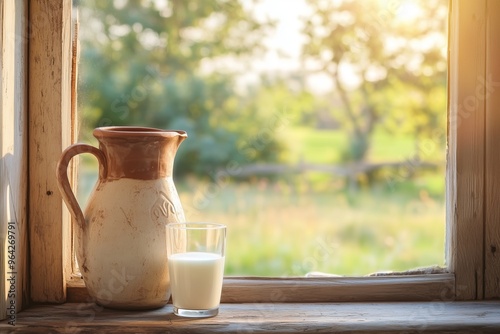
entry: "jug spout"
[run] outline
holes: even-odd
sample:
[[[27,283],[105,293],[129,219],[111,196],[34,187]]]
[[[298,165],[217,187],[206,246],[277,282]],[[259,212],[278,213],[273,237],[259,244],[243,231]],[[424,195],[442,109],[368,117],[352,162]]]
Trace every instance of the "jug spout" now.
[[[188,137],[186,131],[180,130],[176,130],[177,136],[177,149],[183,141]]]

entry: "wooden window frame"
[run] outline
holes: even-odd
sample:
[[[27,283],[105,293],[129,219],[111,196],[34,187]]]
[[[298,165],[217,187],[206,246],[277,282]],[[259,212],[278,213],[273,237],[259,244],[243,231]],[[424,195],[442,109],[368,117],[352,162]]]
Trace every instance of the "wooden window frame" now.
[[[27,199],[28,189],[27,172],[27,112],[27,40],[27,0],[14,1],[10,0],[0,0],[0,281],[0,319],[5,318],[11,306],[18,312],[28,301],[28,259],[26,249],[28,248],[27,221],[28,204]]]
[[[269,278],[225,278],[222,302],[281,302],[461,300],[480,300],[500,297],[500,206],[496,202],[500,195],[497,190],[500,180],[499,158],[496,149],[500,132],[500,67],[496,61],[500,56],[500,44],[495,38],[500,35],[500,0],[450,0],[449,43],[448,132],[435,134],[448,139],[446,183],[447,208],[446,229],[446,255],[447,271],[439,274],[375,277]],[[36,303],[60,303],[85,300],[85,288],[69,283],[71,279],[71,220],[59,194],[55,177],[55,165],[61,153],[74,139],[71,110],[70,64],[71,54],[71,0],[30,0],[29,5],[29,54],[27,58],[28,76],[28,127],[29,140],[27,144],[29,163],[27,175],[29,190],[29,208],[26,212],[29,227],[21,226],[21,235],[29,235],[29,246],[24,244],[22,252],[26,258],[29,253],[30,270],[22,273],[20,281],[29,283],[29,297]],[[21,289],[25,297],[28,292]]]

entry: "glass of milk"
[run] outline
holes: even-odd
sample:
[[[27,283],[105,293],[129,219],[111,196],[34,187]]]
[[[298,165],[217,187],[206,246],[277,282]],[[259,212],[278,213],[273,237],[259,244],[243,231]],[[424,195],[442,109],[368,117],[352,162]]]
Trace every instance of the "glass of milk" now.
[[[167,224],[167,254],[174,315],[189,317],[208,317],[218,315],[224,271],[226,235],[226,226],[221,224],[189,222],[190,223],[175,223]]]

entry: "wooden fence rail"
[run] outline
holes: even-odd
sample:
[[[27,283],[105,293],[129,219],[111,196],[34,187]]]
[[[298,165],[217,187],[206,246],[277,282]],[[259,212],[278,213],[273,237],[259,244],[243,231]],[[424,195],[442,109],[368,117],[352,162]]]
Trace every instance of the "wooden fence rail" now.
[[[310,172],[318,172],[331,174],[343,177],[353,177],[376,172],[384,169],[395,170],[402,170],[409,174],[422,169],[427,169],[432,170],[444,166],[444,164],[429,162],[420,162],[407,160],[409,161],[372,163],[358,163],[339,165],[313,164],[309,163],[299,163],[294,165],[280,164],[271,164],[261,163],[244,165],[230,170],[221,170],[220,173],[225,173],[230,176],[235,177],[242,177],[271,175],[298,174]]]

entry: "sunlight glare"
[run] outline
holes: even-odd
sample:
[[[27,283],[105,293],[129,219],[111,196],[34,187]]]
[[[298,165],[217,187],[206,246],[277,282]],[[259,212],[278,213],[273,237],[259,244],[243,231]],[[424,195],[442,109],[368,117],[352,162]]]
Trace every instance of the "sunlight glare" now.
[[[422,14],[422,10],[420,6],[416,2],[411,0],[409,0],[402,2],[398,7],[396,11],[396,18],[402,21],[406,22],[415,20],[418,17]]]

